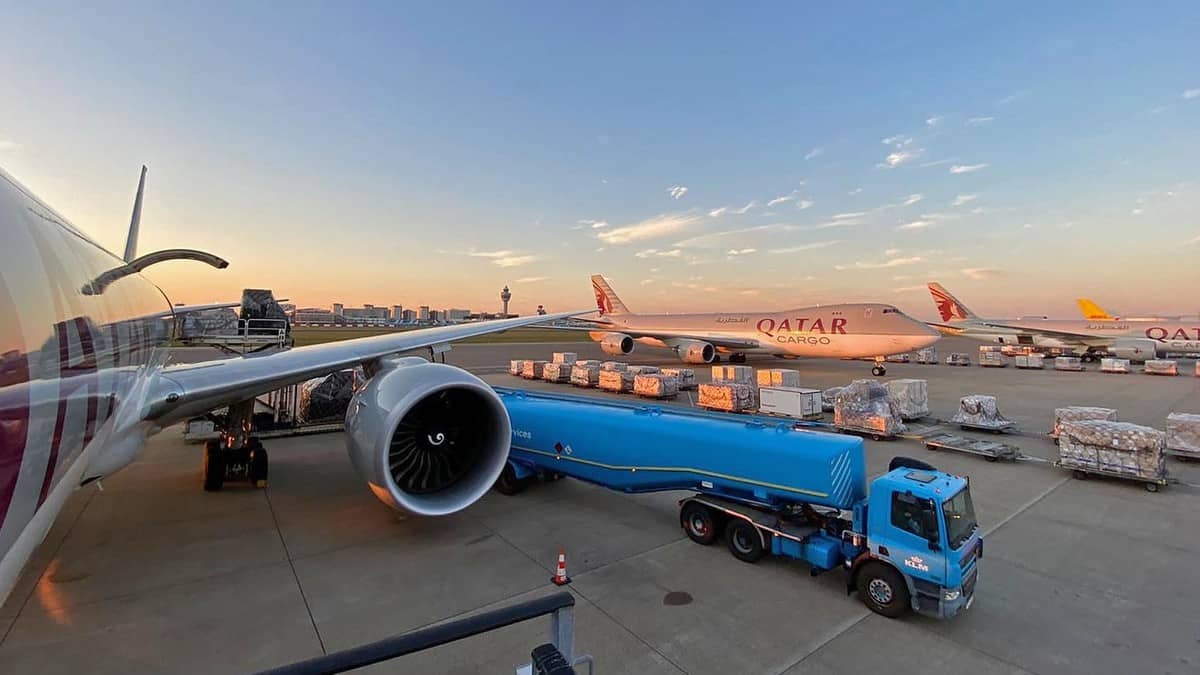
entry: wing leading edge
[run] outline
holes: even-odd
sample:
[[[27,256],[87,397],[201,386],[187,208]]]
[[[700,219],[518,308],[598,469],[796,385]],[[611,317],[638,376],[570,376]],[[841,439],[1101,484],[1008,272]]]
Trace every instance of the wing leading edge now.
[[[297,348],[260,356],[249,356],[163,369],[148,396],[142,418],[164,426],[298,382],[402,352],[564,318],[593,311],[589,309],[578,311],[415,330],[396,334],[375,336]]]

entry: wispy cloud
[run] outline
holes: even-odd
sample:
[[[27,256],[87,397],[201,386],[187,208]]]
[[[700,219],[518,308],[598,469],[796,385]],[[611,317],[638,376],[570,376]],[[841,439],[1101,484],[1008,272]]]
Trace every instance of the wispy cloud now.
[[[893,292],[898,294],[919,291],[926,291],[926,285],[912,285],[910,286],[897,287],[893,289]]]
[[[898,226],[894,229],[901,230],[914,230],[927,228],[934,224],[931,220],[915,220]]]
[[[867,215],[867,212],[850,212],[846,213],[841,213],[833,215],[832,218],[834,220],[843,220],[856,219],[861,217]]]
[[[885,157],[884,162],[876,166],[882,168],[894,168],[909,162],[923,154],[924,149],[916,146],[913,137],[904,135],[895,135],[882,140],[882,143],[891,147],[892,151]]]
[[[925,168],[943,165],[948,164],[956,160],[952,158],[944,159],[926,162],[917,165],[921,168]]]
[[[0,152],[10,152],[18,150],[23,146],[13,141],[4,139],[0,139]]]
[[[773,254],[787,254],[805,251],[821,249],[833,246],[842,243],[842,240],[831,240],[827,241],[810,242],[795,246],[771,249],[767,252]]]
[[[913,256],[911,257],[895,257],[882,262],[867,262],[861,261],[855,262],[853,266],[846,266],[838,265],[834,267],[838,270],[857,269],[882,269],[915,264],[923,262],[923,258],[919,256]]]
[[[649,258],[653,257],[666,258],[678,258],[682,256],[682,251],[677,248],[665,250],[653,249],[646,249],[635,253],[635,256],[639,258]]]
[[[482,251],[471,250],[461,254],[476,257],[490,258],[497,259],[512,256],[515,252],[508,250]]]
[[[718,207],[720,208],[713,209],[708,212],[708,215],[713,218],[718,218],[725,214],[725,213],[729,211],[729,207]]]
[[[885,257],[893,257],[900,254],[902,251],[902,249],[896,248],[889,248],[884,251]]]
[[[1010,104],[1029,95],[1029,90],[1021,90],[1008,95],[1001,98],[996,101],[996,104],[1002,106]]]
[[[902,203],[903,206],[909,206],[915,204],[919,202],[924,198],[922,194],[910,194]]]
[[[977,194],[961,194],[956,196],[952,203],[952,206],[957,207],[964,205],[977,199],[979,195]]]
[[[581,225],[585,225],[589,226],[593,229],[598,229],[607,227],[610,224],[606,221],[600,220],[582,219],[577,222]]]
[[[965,124],[968,126],[976,127],[986,125],[994,121],[995,117],[991,116],[982,116],[978,117],[972,117],[967,120]]]
[[[805,160],[811,160],[816,158],[820,156],[823,152],[823,148],[819,147],[811,149],[807,154],[803,155]]]
[[[668,189],[668,193],[673,199],[678,200],[687,194],[689,190],[686,186],[676,185]]]
[[[1181,93],[1181,98],[1185,100],[1192,100],[1200,98],[1200,88],[1194,88],[1186,90]]]
[[[707,233],[688,238],[675,243],[674,247],[693,248],[722,248],[731,245],[729,238],[736,236],[741,238],[748,234],[763,232],[781,232],[798,229],[797,225],[771,224],[738,228],[727,230]]]
[[[926,125],[930,127],[935,127],[941,124],[942,121],[944,121],[944,116],[939,115],[935,115],[930,117],[925,120]]]
[[[515,283],[521,284],[542,282],[547,280],[551,277],[545,276],[533,276],[531,277],[523,277],[516,280]]]
[[[640,285],[644,285],[642,286],[649,285],[655,283],[656,283],[656,279],[651,278],[647,278],[640,281]]]
[[[983,207],[976,207],[970,210],[971,213],[977,215],[982,214],[987,210]]]
[[[757,201],[750,201],[744,206],[738,209],[731,209],[730,212],[739,215],[743,215],[753,208],[758,205]]]
[[[863,191],[863,187],[857,187],[847,192],[849,193],[846,193],[851,196],[857,195]]]
[[[773,207],[779,204],[787,203],[796,199],[796,193],[791,194],[782,196],[774,198],[767,202],[767,207]]]
[[[966,268],[961,270],[962,274],[973,280],[985,280],[994,279],[1004,275],[1001,270],[990,268]]]
[[[728,256],[742,256],[747,255],[753,253],[758,250],[754,248],[744,248],[742,249],[730,249],[727,253]]]
[[[971,173],[979,171],[988,167],[990,165],[986,163],[979,163],[981,164],[965,165],[954,165],[948,170],[952,174],[956,174]]]
[[[815,201],[806,199],[801,199],[796,202],[797,208],[799,210],[804,210],[810,208],[815,205]]]
[[[514,255],[492,259],[493,264],[505,268],[521,266],[537,261],[539,257],[535,255]]]
[[[701,220],[700,216],[685,213],[663,214],[636,223],[614,228],[605,228],[597,234],[598,238],[609,245],[621,245],[651,239],[676,233],[694,225]]]
[[[909,162],[917,156],[916,152],[904,150],[897,150],[885,156],[884,165],[889,168],[893,168]]]
[[[1197,235],[1197,236],[1186,242],[1188,244],[1200,244],[1200,235]]]

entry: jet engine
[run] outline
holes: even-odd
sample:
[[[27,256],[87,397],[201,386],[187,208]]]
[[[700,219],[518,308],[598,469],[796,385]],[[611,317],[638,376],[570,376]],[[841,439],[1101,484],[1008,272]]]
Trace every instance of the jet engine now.
[[[1114,357],[1128,359],[1135,363],[1142,363],[1147,360],[1155,358],[1157,342],[1153,339],[1139,338],[1119,339],[1108,350]]]
[[[628,335],[621,333],[606,333],[600,343],[601,348],[606,354],[615,355],[626,355],[632,352],[634,348],[634,343],[633,338]]]
[[[672,346],[683,362],[691,364],[708,364],[713,362],[716,353],[713,345],[706,342],[695,340],[678,340]]]
[[[354,467],[381,501],[395,509],[426,516],[446,515],[465,509],[488,492],[505,466],[512,436],[508,413],[496,393],[476,376],[454,367],[411,357],[384,360],[375,374],[351,399],[345,422],[347,449]]]

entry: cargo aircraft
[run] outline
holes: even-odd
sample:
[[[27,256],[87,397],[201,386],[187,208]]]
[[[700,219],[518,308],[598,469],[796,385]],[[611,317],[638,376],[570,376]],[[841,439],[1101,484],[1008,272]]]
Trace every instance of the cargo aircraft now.
[[[165,366],[178,308],[141,272],[160,260],[192,259],[223,268],[225,261],[205,252],[180,249],[135,256],[145,174],[143,167],[123,260],[96,243],[0,169],[0,455],[0,603],[5,599],[32,551],[42,540],[72,491],[130,464],[148,437],[168,426],[226,405],[231,410],[219,439],[204,446],[203,486],[212,491],[236,476],[263,485],[267,476],[267,455],[251,424],[255,396],[348,367],[362,366],[369,378],[353,397],[346,419],[346,445],[353,465],[378,499],[396,509],[427,516],[450,514],[471,505],[491,488],[507,461],[511,428],[504,406],[491,388],[465,370],[397,354],[419,348],[445,349],[455,340],[571,316],[571,312],[410,331],[191,365]]]
[[[1066,320],[1043,318],[994,319],[980,317],[975,314],[937,282],[929,282],[928,287],[942,321],[929,324],[946,335],[955,335],[996,344],[1065,349],[1079,352],[1084,359],[1092,360],[1106,354],[1139,362],[1170,353],[1200,352],[1200,320],[1144,318],[1140,319],[1088,318],[1081,320]]]
[[[685,363],[704,364],[718,362],[723,354],[732,362],[744,362],[746,354],[765,354],[783,357],[844,358],[875,358],[874,375],[886,374],[885,357],[926,347],[939,339],[939,333],[891,305],[867,303],[841,304],[807,307],[780,312],[737,312],[692,314],[637,314],[630,311],[602,275],[593,275],[591,279],[599,314],[599,319],[586,319],[589,335],[607,354],[618,356],[632,353],[636,343],[673,350]]]

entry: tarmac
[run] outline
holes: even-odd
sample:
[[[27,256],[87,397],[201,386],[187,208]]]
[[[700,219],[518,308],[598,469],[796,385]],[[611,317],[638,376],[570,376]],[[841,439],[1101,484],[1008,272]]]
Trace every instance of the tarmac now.
[[[212,494],[200,491],[200,451],[172,427],[155,437],[131,467],[72,496],[0,613],[0,673],[247,672],[329,652],[560,590],[549,582],[560,546],[565,548],[575,596],[576,651],[594,656],[597,673],[1128,673],[1200,673],[1200,587],[1193,574],[1200,543],[1200,465],[1169,460],[1170,475],[1180,481],[1153,495],[1136,483],[1110,479],[1077,480],[1046,462],[990,463],[978,457],[927,450],[908,440],[865,443],[869,474],[879,475],[894,454],[913,456],[969,478],[986,543],[975,604],[961,616],[942,622],[915,616],[893,620],[869,613],[836,572],[811,579],[804,564],[769,558],[753,565],[737,561],[720,545],[702,547],[688,540],[678,525],[678,493],[624,495],[568,479],[537,485],[514,497],[492,493],[462,513],[436,520],[399,516],[374,499],[348,463],[340,433],[270,440],[271,480],[267,490],[234,487]],[[1169,411],[1200,412],[1200,384],[1191,361],[1181,361],[1181,377],[1081,373],[888,364],[888,377],[927,378],[932,416],[949,419],[966,393],[990,393],[1023,433],[1006,439],[1034,458],[1053,459],[1056,449],[1047,437],[1055,406],[1098,405],[1117,408],[1121,420],[1160,427]],[[529,650],[547,639],[548,620],[535,620],[377,666],[376,672],[502,673],[529,659]],[[505,373],[509,358],[548,358],[551,351],[576,351],[583,358],[604,358],[594,344],[457,345],[446,357],[496,385],[582,392],[564,385],[525,381]],[[868,361],[767,361],[750,365],[798,368],[805,386],[823,388],[870,376]],[[627,361],[676,365],[665,351],[638,348]],[[976,352],[972,343],[943,340],[938,353]]]

